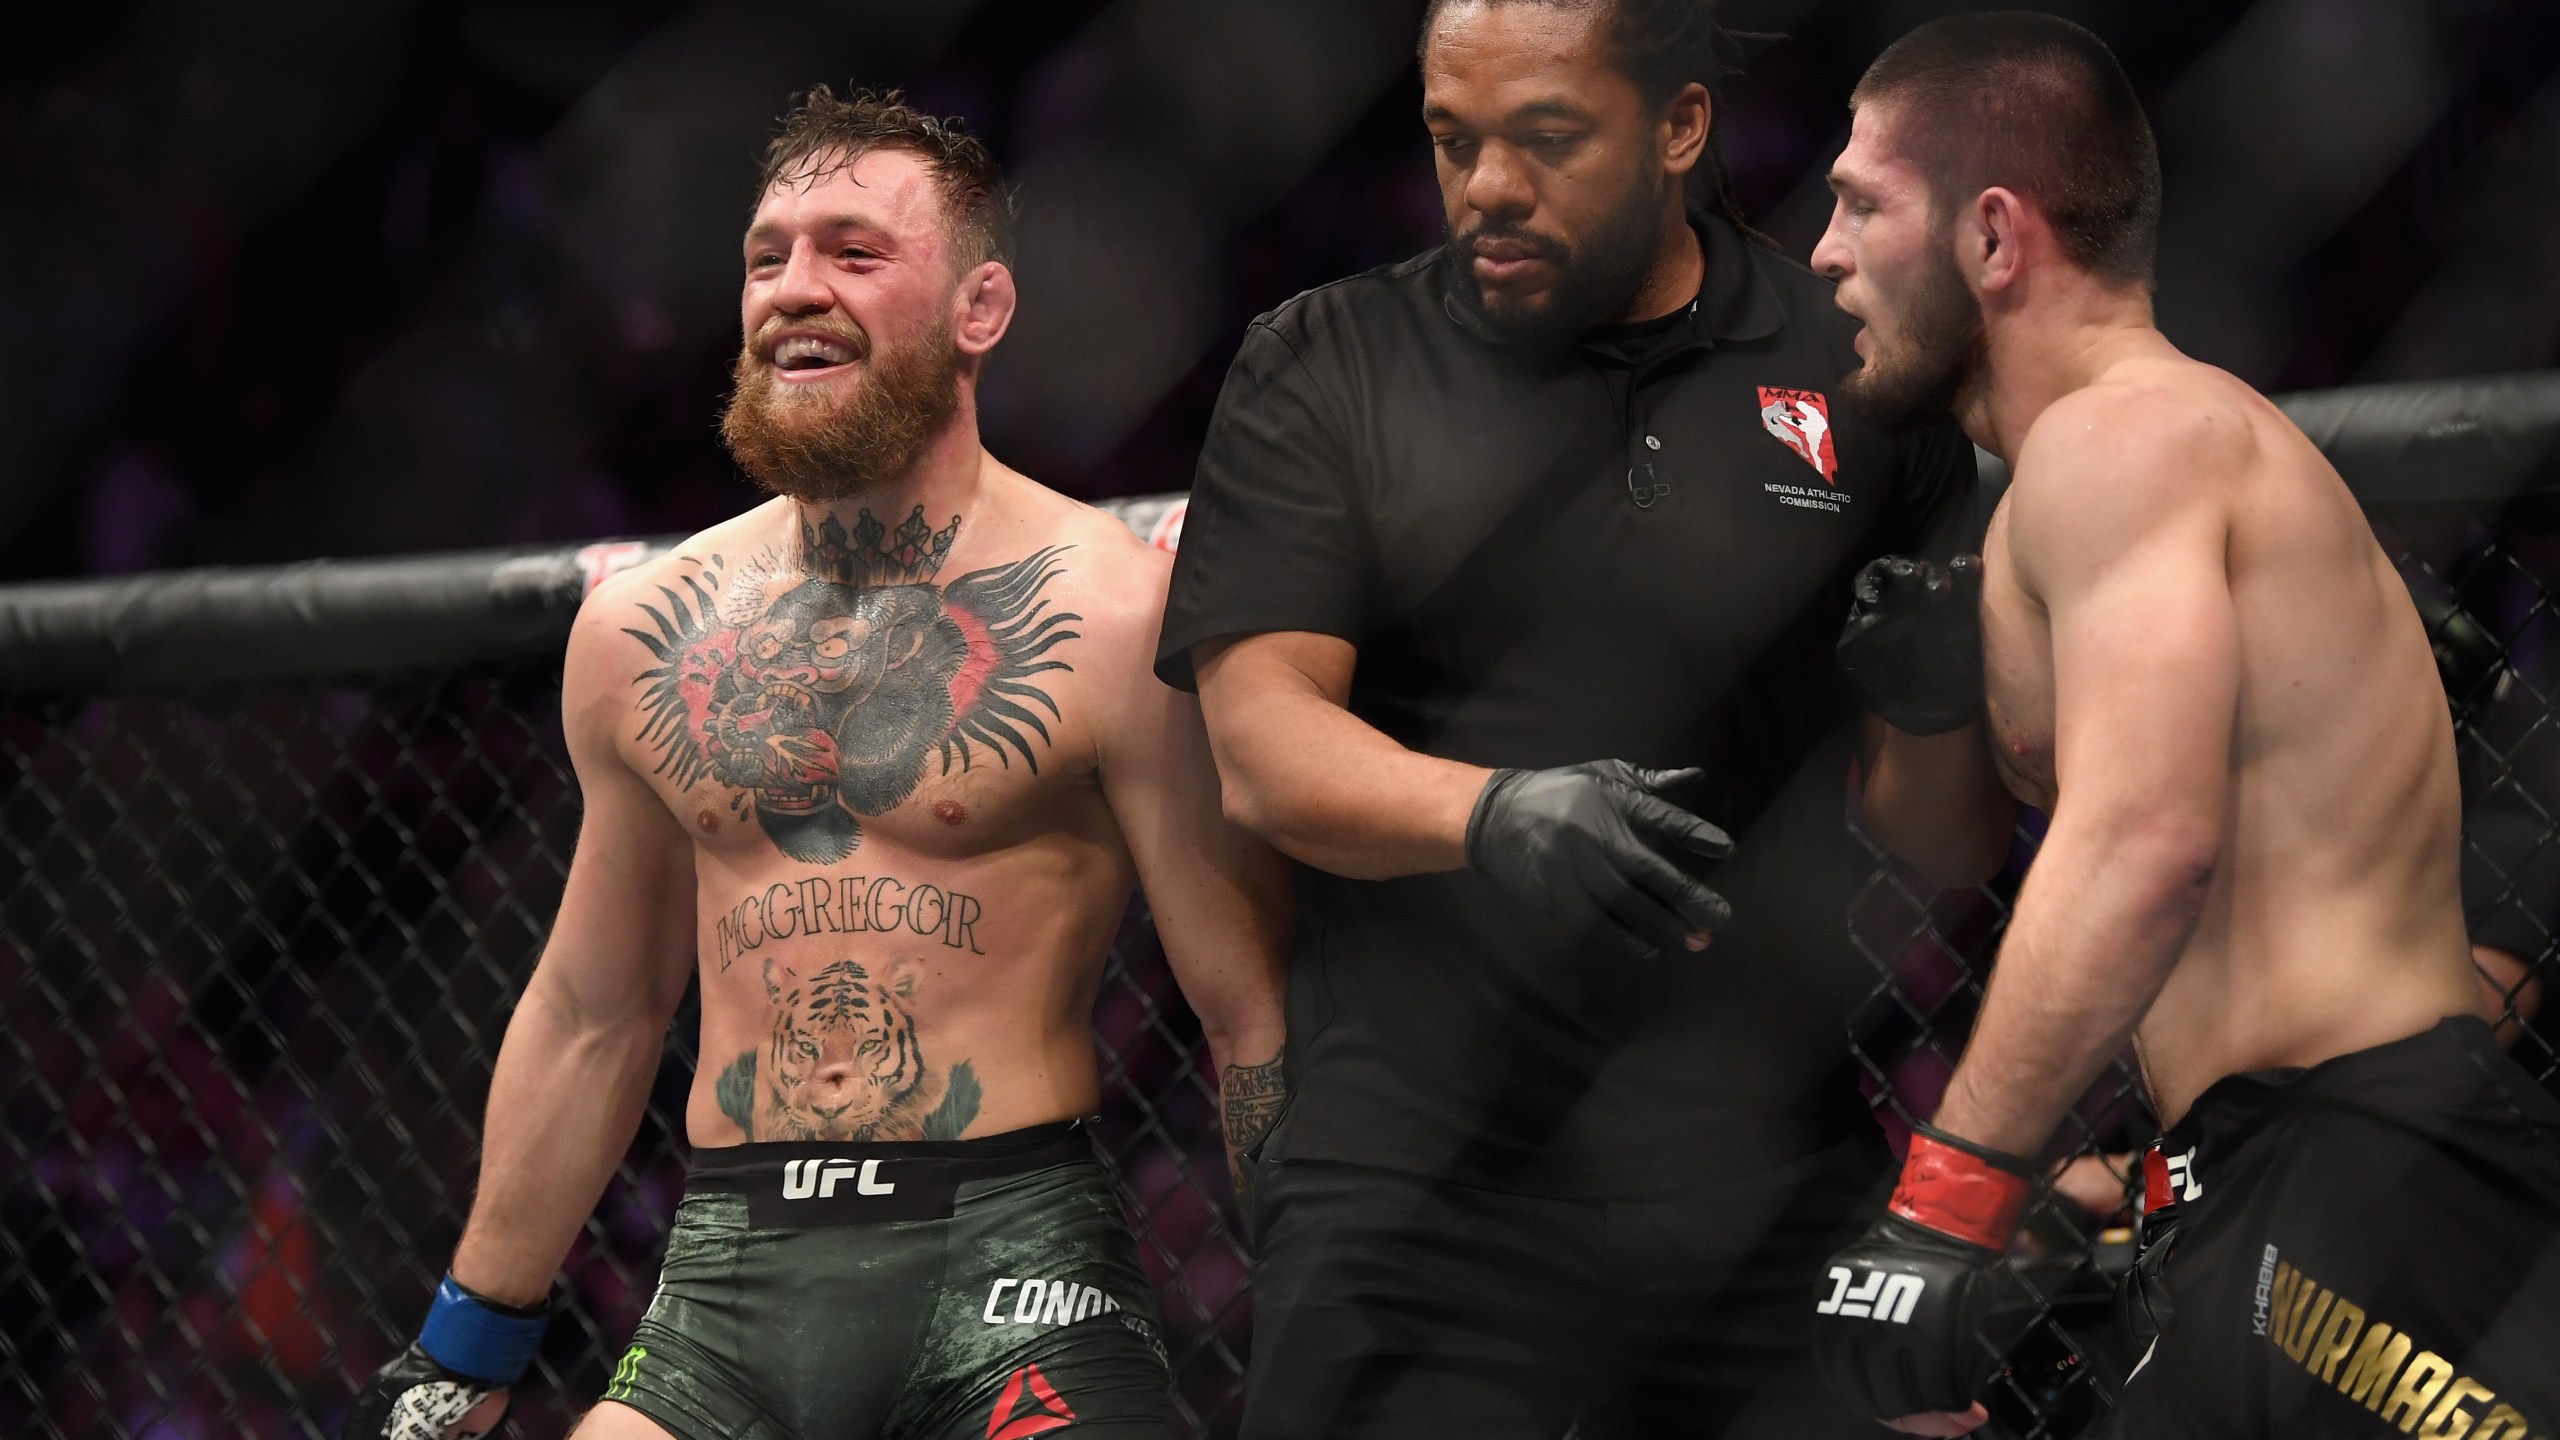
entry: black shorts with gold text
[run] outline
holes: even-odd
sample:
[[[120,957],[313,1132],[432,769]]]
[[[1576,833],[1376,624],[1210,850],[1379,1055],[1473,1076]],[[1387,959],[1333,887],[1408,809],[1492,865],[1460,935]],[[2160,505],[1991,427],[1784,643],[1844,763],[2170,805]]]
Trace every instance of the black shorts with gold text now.
[[[2436,1440],[2539,1440],[2560,1436],[2560,1106],[2497,1048],[2488,1025],[2467,1017],[2446,1020],[2421,1034],[2301,1069],[2231,1075],[2213,1085],[2162,1142],[2178,1218],[2165,1272],[2172,1317],[2130,1380],[2107,1430],[2120,1437],[2432,1437]]]
[[[639,1411],[682,1440],[811,1440],[854,1435],[910,1440],[1023,1440],[1030,1436],[1170,1437],[1167,1372],[1152,1297],[1114,1187],[1080,1124],[1064,1123],[958,1142],[758,1143],[696,1151],[654,1298],[603,1397]]]

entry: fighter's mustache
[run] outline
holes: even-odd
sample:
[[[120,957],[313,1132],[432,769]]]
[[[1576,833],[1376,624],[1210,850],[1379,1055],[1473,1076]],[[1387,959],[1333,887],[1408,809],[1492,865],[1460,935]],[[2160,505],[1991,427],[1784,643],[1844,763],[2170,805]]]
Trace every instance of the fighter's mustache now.
[[[850,322],[775,318],[764,323],[744,347],[742,359],[781,370],[824,367],[868,360],[874,347],[866,330]]]

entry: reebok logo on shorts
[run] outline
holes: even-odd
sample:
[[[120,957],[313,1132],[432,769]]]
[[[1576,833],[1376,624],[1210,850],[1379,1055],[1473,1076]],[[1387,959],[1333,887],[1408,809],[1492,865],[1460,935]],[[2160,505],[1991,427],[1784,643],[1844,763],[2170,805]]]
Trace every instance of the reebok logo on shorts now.
[[[986,1324],[1069,1324],[1094,1315],[1119,1312],[1122,1305],[1094,1286],[1071,1281],[1005,1277],[992,1283],[981,1317]]]
[[[1014,1370],[990,1413],[986,1435],[988,1440],[1020,1440],[1068,1425],[1078,1417],[1034,1362]]]
[[[2415,1347],[2411,1336],[2370,1317],[2362,1307],[2320,1285],[2288,1263],[2278,1262],[2273,1285],[2270,1343],[2314,1378],[2403,1431],[2438,1437],[2468,1436],[2468,1440],[2524,1440],[2547,1432],[2475,1377],[2458,1372],[2454,1363],[2432,1350]]]

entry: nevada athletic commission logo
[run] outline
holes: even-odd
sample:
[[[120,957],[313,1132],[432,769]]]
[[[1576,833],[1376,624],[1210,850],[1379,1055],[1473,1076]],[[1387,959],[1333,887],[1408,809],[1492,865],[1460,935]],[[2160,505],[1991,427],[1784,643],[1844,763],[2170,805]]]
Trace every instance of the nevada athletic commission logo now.
[[[1816,391],[1758,386],[1759,412],[1764,429],[1812,467],[1828,485],[1836,484],[1837,469],[1827,397]]]

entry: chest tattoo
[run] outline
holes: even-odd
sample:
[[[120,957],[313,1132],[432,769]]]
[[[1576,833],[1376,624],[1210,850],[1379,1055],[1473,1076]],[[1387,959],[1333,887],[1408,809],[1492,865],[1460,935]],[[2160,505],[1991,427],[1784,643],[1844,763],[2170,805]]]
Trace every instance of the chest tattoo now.
[[[1078,636],[1078,614],[1053,610],[1042,592],[1063,569],[1061,545],[937,584],[961,521],[934,530],[919,507],[892,532],[864,510],[849,536],[833,516],[803,532],[804,566],[785,566],[769,556],[729,570],[716,554],[642,607],[653,629],[627,629],[659,662],[635,678],[644,721],[638,738],[658,754],[656,772],[686,790],[707,776],[740,792],[774,845],[793,859],[827,864],[849,856],[862,841],[860,817],[884,814],[912,796],[936,759],[942,774],[969,767],[982,749],[1007,767],[1017,754],[1037,774],[1032,737],[1053,744],[1043,716],[1064,718],[1039,676],[1073,669],[1050,652]]]

